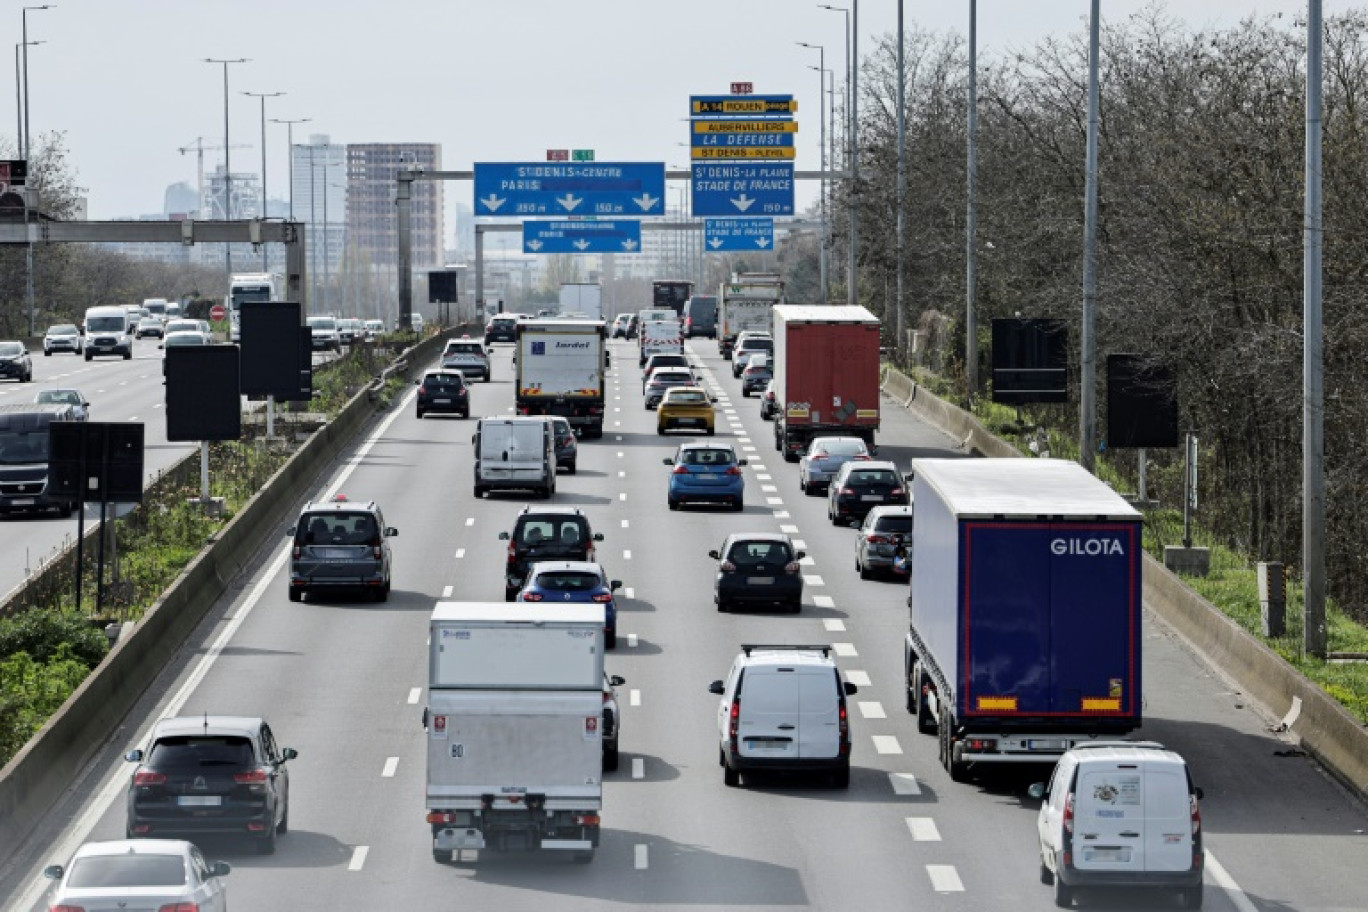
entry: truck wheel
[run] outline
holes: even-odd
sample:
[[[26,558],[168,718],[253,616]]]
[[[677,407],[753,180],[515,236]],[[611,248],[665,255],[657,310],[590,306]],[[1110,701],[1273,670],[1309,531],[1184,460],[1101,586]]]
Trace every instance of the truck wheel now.
[[[484,491],[482,487],[476,484],[473,489],[473,495],[475,499],[480,500],[484,495]]]
[[[301,602],[303,593],[301,589],[291,587],[287,589],[288,600],[292,602]]]
[[[1054,900],[1056,907],[1063,908],[1071,908],[1073,904],[1074,891],[1072,887],[1066,886],[1060,877],[1055,876],[1054,881]]]
[[[1180,893],[1185,908],[1192,909],[1201,909],[1203,904],[1203,887],[1200,881],[1197,885],[1183,888]]]
[[[454,850],[440,849],[435,848],[431,851],[434,862],[441,864],[450,864],[453,860]]]
[[[842,789],[848,789],[850,781],[850,768],[849,761],[836,769],[831,776],[832,784],[835,788]]]
[[[873,577],[873,573],[864,565],[857,559],[856,564],[856,568],[862,580],[871,580]]]
[[[734,788],[740,786],[740,776],[739,772],[730,766],[724,763],[724,784],[728,787]]]
[[[92,361],[92,353],[86,352],[84,356],[84,360],[88,362]]]
[[[1039,875],[1040,881],[1043,885],[1050,886],[1054,884],[1054,876],[1042,858],[1039,866],[1040,868]]]
[[[605,771],[616,771],[619,767],[619,749],[615,747],[604,749],[602,766]]]

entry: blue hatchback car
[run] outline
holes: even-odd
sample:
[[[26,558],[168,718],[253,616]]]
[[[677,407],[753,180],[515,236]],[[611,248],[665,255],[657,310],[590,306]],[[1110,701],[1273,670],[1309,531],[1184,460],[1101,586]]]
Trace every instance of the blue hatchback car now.
[[[746,459],[738,459],[731,445],[724,443],[686,443],[679,447],[674,458],[664,458],[663,463],[674,468],[669,478],[667,502],[670,509],[675,510],[687,502],[723,503],[738,512],[744,509],[744,478],[740,468],[748,464]]]
[[[534,562],[530,567],[526,583],[517,596],[517,601],[549,603],[596,603],[604,605],[606,614],[605,627],[605,648],[615,648],[617,615],[614,592],[622,586],[621,581],[608,579],[601,565],[593,562],[571,561]]]

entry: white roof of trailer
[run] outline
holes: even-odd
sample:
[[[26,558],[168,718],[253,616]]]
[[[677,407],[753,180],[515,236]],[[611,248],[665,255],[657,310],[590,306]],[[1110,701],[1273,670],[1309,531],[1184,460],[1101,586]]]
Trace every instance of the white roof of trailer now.
[[[516,621],[531,624],[560,623],[569,622],[600,625],[604,624],[605,608],[601,603],[563,603],[552,605],[516,602],[464,602],[444,601],[437,603],[431,616],[431,623],[480,623]]]
[[[958,518],[1025,518],[1058,517],[1127,520],[1139,519],[1142,515],[1114,491],[1075,462],[1055,459],[967,458],[963,459],[914,459],[911,464],[915,477],[934,488]]]
[[[863,306],[839,305],[832,306],[810,305],[779,305],[774,308],[776,315],[782,315],[784,322],[845,323],[868,323],[877,324],[881,321]]]

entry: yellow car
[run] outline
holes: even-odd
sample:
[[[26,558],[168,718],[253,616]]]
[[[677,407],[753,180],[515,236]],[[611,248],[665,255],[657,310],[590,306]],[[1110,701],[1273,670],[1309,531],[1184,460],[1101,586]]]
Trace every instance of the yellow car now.
[[[657,433],[662,435],[672,428],[705,429],[706,435],[713,435],[715,418],[713,404],[717,401],[700,387],[681,387],[667,388],[657,411]]]

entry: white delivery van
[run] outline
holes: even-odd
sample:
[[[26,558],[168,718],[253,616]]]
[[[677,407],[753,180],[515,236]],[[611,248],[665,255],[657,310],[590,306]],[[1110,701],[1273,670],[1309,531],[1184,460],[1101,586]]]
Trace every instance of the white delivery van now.
[[[1149,886],[1177,888],[1187,909],[1202,907],[1204,861],[1199,803],[1201,790],[1193,786],[1184,758],[1157,743],[1110,741],[1076,746],[1062,755],[1048,784],[1038,783],[1028,789],[1032,797],[1044,799],[1037,819],[1042,882],[1054,885],[1056,905],[1069,908],[1077,887],[1110,886],[1126,887]]]
[[[678,321],[672,318],[668,320],[653,320],[642,323],[639,328],[640,351],[639,356],[639,367],[644,366],[651,355],[665,353],[684,353],[684,348],[682,331]]]
[[[131,359],[134,335],[134,321],[125,307],[115,306],[90,307],[86,312],[84,322],[85,343],[84,356],[87,362],[97,355],[107,356],[112,355],[122,356],[125,360]]]
[[[478,499],[487,492],[498,490],[533,490],[548,499],[555,494],[556,468],[553,431],[550,423],[542,416],[519,416],[515,417],[489,417],[480,419],[473,439],[475,452],[474,473],[474,496]]]
[[[857,685],[842,681],[828,645],[743,645],[725,680],[712,682],[709,692],[722,696],[717,713],[720,761],[726,786],[739,786],[741,774],[757,771],[814,771],[828,774],[837,788],[849,786],[851,745],[846,697],[857,693]]]

